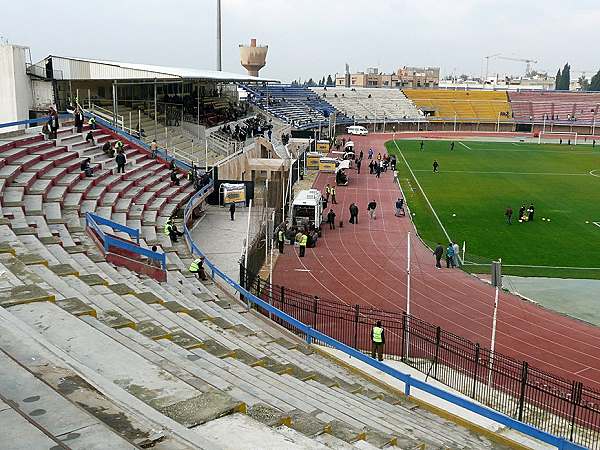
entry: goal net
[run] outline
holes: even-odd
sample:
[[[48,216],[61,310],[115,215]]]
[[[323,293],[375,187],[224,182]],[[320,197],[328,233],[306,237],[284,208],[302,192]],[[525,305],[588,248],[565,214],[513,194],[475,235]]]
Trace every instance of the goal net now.
[[[543,143],[554,143],[568,145],[577,145],[578,139],[578,132],[540,132],[538,136],[538,144]]]

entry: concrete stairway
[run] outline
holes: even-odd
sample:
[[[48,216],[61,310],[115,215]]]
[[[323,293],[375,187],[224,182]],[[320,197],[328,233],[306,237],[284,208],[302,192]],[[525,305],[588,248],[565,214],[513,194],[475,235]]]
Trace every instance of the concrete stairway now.
[[[192,195],[191,186],[169,187],[165,167],[137,148],[128,148],[129,165],[125,174],[113,175],[110,165],[96,149],[77,145],[81,138],[66,132],[70,143],[59,153],[35,153],[43,141],[11,143],[0,147],[0,162],[2,186],[0,232],[0,426],[17,430],[17,448],[50,447],[59,442],[69,447],[97,448],[256,448],[269,441],[272,448],[365,448],[503,448],[500,444],[432,413],[393,390],[339,365],[220,290],[213,282],[200,283],[185,270],[192,257],[181,242],[173,244],[160,232],[165,220]],[[156,243],[168,256],[168,280],[162,283],[109,264],[84,232],[83,212],[93,211],[118,222],[142,228],[141,246]],[[68,162],[89,156],[98,169],[91,182]],[[25,169],[13,162],[28,155],[42,156]],[[15,181],[22,173],[31,173],[31,179],[21,184]],[[63,153],[76,153],[67,162],[55,158]],[[100,129],[96,139],[109,137]]]

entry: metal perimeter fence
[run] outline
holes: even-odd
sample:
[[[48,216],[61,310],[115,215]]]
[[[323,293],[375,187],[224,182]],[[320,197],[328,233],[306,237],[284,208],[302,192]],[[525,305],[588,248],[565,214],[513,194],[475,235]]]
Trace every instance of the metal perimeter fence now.
[[[269,283],[240,265],[240,284],[250,292],[308,326],[364,353],[371,353],[371,328],[380,319],[385,330],[384,358],[403,362],[432,378],[482,403],[513,418],[586,447],[600,450],[600,393],[576,381],[570,381],[538,369],[528,364],[490,350],[404,312],[390,312],[358,305],[350,305],[321,298]],[[272,319],[295,333],[294,328],[277,318]]]

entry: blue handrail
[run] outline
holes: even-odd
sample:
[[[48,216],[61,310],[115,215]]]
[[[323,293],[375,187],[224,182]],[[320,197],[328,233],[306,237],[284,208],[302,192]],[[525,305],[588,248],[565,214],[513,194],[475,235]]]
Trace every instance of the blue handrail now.
[[[23,120],[11,122],[4,123],[0,123],[0,128],[23,125],[36,125],[36,124],[48,122],[50,116],[47,116],[40,118]],[[58,119],[70,118],[72,114],[60,114]]]
[[[125,226],[113,221],[89,212],[86,212],[86,225],[94,230],[103,241],[104,252],[108,252],[111,246],[125,250],[160,262],[162,270],[166,270],[166,254],[157,252],[139,246],[139,230]],[[131,237],[136,239],[136,244],[108,235],[100,229],[100,225],[108,226],[114,230],[125,232]]]
[[[185,220],[184,223],[184,235],[192,253],[206,258],[204,262],[211,271],[213,279],[217,276],[234,289],[246,300],[274,315],[305,335],[308,343],[317,340],[373,367],[399,380],[405,384],[405,395],[410,395],[411,387],[426,392],[455,405],[489,419],[531,437],[563,450],[585,449],[586,448],[564,438],[556,436],[535,427],[519,421],[509,416],[476,403],[422,381],[391,367],[324,334],[303,323],[249,292],[217,267],[206,257],[193,240]],[[194,198],[201,192],[198,192],[188,203],[185,209],[186,214],[193,204]]]

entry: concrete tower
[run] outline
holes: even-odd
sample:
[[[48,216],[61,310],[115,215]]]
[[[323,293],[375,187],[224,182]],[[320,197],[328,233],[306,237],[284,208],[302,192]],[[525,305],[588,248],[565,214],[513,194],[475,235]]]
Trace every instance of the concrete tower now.
[[[249,76],[258,76],[258,71],[266,65],[266,57],[268,49],[268,46],[256,46],[256,39],[252,38],[249,46],[241,45],[239,46],[240,50],[240,60],[241,64],[247,71]]]

